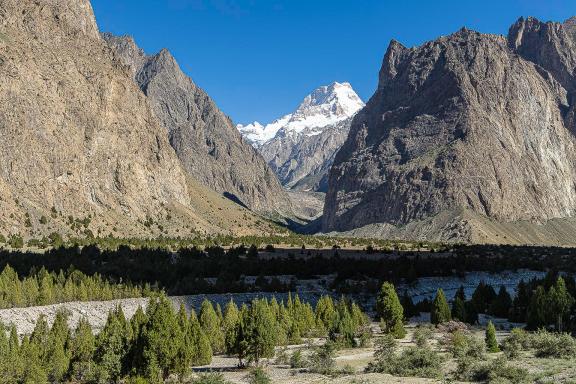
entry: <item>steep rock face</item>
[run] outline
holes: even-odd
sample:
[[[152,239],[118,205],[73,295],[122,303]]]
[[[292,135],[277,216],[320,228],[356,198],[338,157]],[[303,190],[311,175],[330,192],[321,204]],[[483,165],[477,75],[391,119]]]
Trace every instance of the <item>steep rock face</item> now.
[[[264,158],[278,176],[282,184],[288,188],[295,190],[308,191],[326,192],[328,183],[328,172],[333,162],[335,155],[346,139],[350,128],[351,118],[347,119],[326,127],[319,132],[311,134],[307,131],[300,134],[288,131],[281,131],[272,139],[261,146],[260,150]]]
[[[423,233],[433,239],[441,231],[442,237],[469,240],[474,237],[474,226],[467,217],[482,217],[501,222],[519,221],[542,222],[550,219],[570,217],[576,212],[576,157],[573,134],[565,127],[565,115],[570,106],[563,80],[516,54],[504,37],[481,34],[464,29],[454,34],[408,50],[395,40],[389,46],[380,72],[378,89],[365,108],[354,118],[347,141],[336,156],[330,175],[322,228],[326,231],[345,230],[377,224],[399,228],[411,223],[422,222],[448,212],[456,212],[457,220],[447,219],[443,228],[435,228],[431,220]],[[410,235],[420,237],[417,232]]]
[[[337,150],[341,147],[347,136],[352,116],[365,105],[355,92],[350,84],[335,82],[326,86],[321,86],[305,97],[298,107],[294,112],[284,116],[265,126],[255,122],[246,126],[238,125],[239,132],[261,152],[265,160],[278,176],[284,186],[294,190],[303,191],[314,191],[325,192],[327,188],[327,175]]]
[[[144,236],[167,234],[174,236],[195,233],[227,233],[231,230],[261,232],[261,229],[240,228],[233,222],[255,223],[250,214],[199,186],[184,172],[163,128],[153,112],[146,98],[135,84],[125,65],[116,60],[99,34],[90,4],[87,0],[0,0],[0,134],[2,141],[0,148],[0,235],[16,234],[38,238],[53,232],[75,236],[89,235]]]
[[[167,131],[169,140],[184,168],[192,177],[212,189],[229,197],[254,210],[262,213],[290,215],[291,208],[288,197],[275,176],[257,151],[244,141],[228,117],[221,112],[212,99],[189,78],[184,74],[171,54],[165,49],[152,56],[148,56],[128,37],[117,37],[104,33],[104,38],[116,53],[124,64],[128,65],[136,82],[149,100],[155,113]]]

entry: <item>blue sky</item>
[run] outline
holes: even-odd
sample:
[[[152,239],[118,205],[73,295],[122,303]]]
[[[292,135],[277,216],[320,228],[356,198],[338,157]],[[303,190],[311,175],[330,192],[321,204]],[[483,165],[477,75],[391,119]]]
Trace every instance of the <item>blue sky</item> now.
[[[389,42],[393,37],[408,46],[417,45],[441,35],[452,33],[463,26],[483,32],[505,34],[512,23],[520,16],[535,16],[542,20],[563,20],[576,14],[576,0],[416,0],[410,1],[364,0],[91,0],[101,30],[118,34],[131,34],[147,53],[154,53],[165,47],[171,51],[185,72],[215,100],[221,109],[236,122],[245,123],[255,120],[265,123],[292,111],[304,96],[316,87],[335,81],[349,81],[364,100],[368,99],[375,89],[381,61]]]

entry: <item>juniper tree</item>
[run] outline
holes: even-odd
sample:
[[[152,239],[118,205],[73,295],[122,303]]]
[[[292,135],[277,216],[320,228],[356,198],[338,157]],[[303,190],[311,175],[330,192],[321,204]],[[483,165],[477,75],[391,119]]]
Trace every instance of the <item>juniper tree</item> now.
[[[322,296],[318,301],[316,305],[315,312],[315,318],[317,326],[326,334],[333,325],[336,320],[337,313],[336,312],[333,300],[330,296]]]
[[[262,358],[266,358],[273,357],[274,353],[274,349],[276,342],[276,336],[274,332],[274,328],[275,321],[271,313],[265,300],[254,299],[251,304],[250,309],[246,312],[247,316],[244,320],[246,333],[244,335],[247,347],[246,352],[247,357],[258,365]]]
[[[130,334],[128,331],[129,325],[119,307],[109,313],[106,324],[96,339],[95,362],[97,366],[97,373],[99,380],[105,382],[116,381],[121,377],[123,370],[123,365],[128,349],[128,343],[130,339]]]
[[[548,302],[546,293],[543,286],[538,286],[533,294],[528,308],[527,319],[527,328],[534,330],[544,326],[548,325]]]
[[[492,353],[498,352],[500,351],[496,337],[496,331],[494,326],[492,322],[490,321],[489,320],[485,333],[485,342],[487,350]]]
[[[467,320],[466,312],[465,303],[459,296],[456,296],[453,303],[452,307],[452,311],[451,313],[452,318],[461,321],[466,322]]]
[[[238,308],[232,299],[225,306],[223,323],[225,343],[225,350],[226,354],[231,355],[234,353],[234,348],[236,340],[237,323],[239,320],[240,313]]]
[[[574,299],[567,290],[565,282],[562,277],[558,277],[557,281],[550,289],[548,293],[548,301],[550,306],[550,310],[555,319],[557,331],[562,332],[563,330],[563,320],[570,311],[574,303]]]
[[[224,352],[224,335],[220,326],[220,322],[217,314],[211,302],[205,299],[201,305],[199,316],[199,321],[202,329],[210,341],[212,350],[216,354]]]
[[[211,343],[207,336],[202,329],[194,310],[192,310],[189,319],[189,331],[188,331],[194,347],[193,350],[192,365],[195,366],[210,364],[212,357]]]
[[[181,366],[178,356],[184,341],[184,334],[179,325],[178,320],[171,303],[167,298],[162,296],[153,305],[149,306],[150,311],[147,314],[148,320],[142,332],[143,354],[143,358],[145,365],[146,375],[148,379],[154,382],[160,382],[167,379],[170,373],[175,372],[177,367]]]
[[[70,363],[71,377],[75,380],[82,382],[88,381],[93,377],[95,368],[94,365],[93,358],[95,350],[95,338],[93,334],[92,329],[87,319],[83,317],[79,321],[70,340]]]
[[[431,322],[434,324],[438,324],[452,320],[451,319],[451,315],[450,308],[446,300],[443,290],[440,288],[438,288],[436,295],[433,301],[430,316],[431,314]]]
[[[391,334],[396,338],[403,338],[406,334],[403,323],[404,314],[402,305],[401,305],[393,284],[388,282],[384,282],[377,297],[376,304],[376,311],[377,315],[380,319],[383,330],[386,334]]]

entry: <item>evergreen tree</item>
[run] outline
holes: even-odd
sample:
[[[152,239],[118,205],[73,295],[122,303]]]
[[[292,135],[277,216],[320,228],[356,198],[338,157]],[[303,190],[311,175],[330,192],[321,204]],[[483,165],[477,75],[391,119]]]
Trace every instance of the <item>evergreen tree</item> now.
[[[184,341],[184,336],[171,302],[163,296],[156,300],[154,304],[149,307],[150,311],[146,313],[148,320],[142,332],[143,354],[143,360],[145,364],[145,373],[149,380],[153,382],[160,382],[167,379],[170,373],[176,372],[177,367],[182,369],[182,362],[177,359],[182,350]]]
[[[56,313],[55,319],[49,334],[49,343],[48,354],[46,358],[47,366],[47,371],[50,381],[55,382],[61,382],[68,371],[70,360],[67,350],[70,336],[70,333],[68,325],[68,314],[62,310],[58,310]]]
[[[460,296],[456,295],[452,306],[452,317],[453,319],[465,322],[467,321],[467,317],[466,312],[465,303],[461,298]]]
[[[420,314],[420,312],[410,296],[406,290],[400,299],[400,302],[404,310],[404,315],[405,319],[409,319]]]
[[[238,307],[231,298],[225,307],[224,314],[223,325],[225,337],[225,350],[226,354],[230,355],[234,354],[234,350],[236,339],[237,324],[239,320],[240,313]]]
[[[501,286],[499,290],[498,294],[490,306],[490,313],[494,316],[502,318],[508,318],[512,305],[512,300],[505,287]]]
[[[189,373],[196,347],[190,331],[190,322],[184,306],[181,302],[179,310],[176,316],[178,321],[179,330],[182,336],[181,337],[180,347],[176,355],[176,358],[174,363],[175,367],[174,367],[180,378],[180,380],[183,380],[184,376]]]
[[[210,364],[212,357],[211,343],[207,336],[202,329],[195,312],[192,309],[189,320],[189,337],[191,338],[193,347],[192,364],[194,366],[205,365]]]
[[[199,316],[199,321],[202,329],[210,341],[212,350],[216,354],[224,352],[224,335],[220,326],[220,322],[217,314],[211,302],[205,299],[201,305]]]
[[[538,286],[536,290],[532,296],[528,310],[527,317],[527,328],[534,330],[544,326],[548,325],[548,302],[546,293],[543,286]]]
[[[99,381],[105,382],[116,381],[120,378],[123,372],[123,364],[128,351],[128,343],[130,339],[128,330],[129,326],[120,307],[119,307],[109,313],[106,324],[96,339],[95,363],[98,369],[98,375]]]
[[[317,325],[325,335],[328,331],[333,325],[336,320],[337,313],[336,312],[333,300],[330,296],[322,296],[318,301],[316,305],[315,312],[315,319]]]
[[[490,321],[489,320],[485,333],[485,341],[487,350],[492,353],[499,352],[500,350],[497,342],[496,335],[496,331],[494,326],[492,322]]]
[[[564,319],[570,311],[574,303],[574,299],[567,290],[564,279],[562,277],[558,277],[555,284],[550,289],[548,293],[548,301],[550,310],[555,319],[557,331],[562,332],[563,328]]]
[[[95,349],[95,338],[93,334],[91,326],[86,318],[81,318],[70,341],[70,358],[71,378],[80,382],[90,381],[95,373],[95,368],[93,360]]]
[[[258,366],[260,359],[265,358],[273,357],[276,339],[274,323],[274,319],[265,300],[254,299],[252,303],[245,319],[244,318],[246,332],[244,336],[246,341],[247,348],[246,353],[247,357]]]
[[[381,322],[383,333],[391,334],[396,338],[403,338],[406,334],[403,323],[404,316],[404,312],[397,295],[394,285],[388,282],[384,282],[377,297],[376,304],[376,312]]]
[[[437,292],[432,304],[431,313],[431,322],[436,325],[441,323],[446,322],[451,320],[451,315],[450,308],[446,300],[443,290],[440,288],[438,288]]]
[[[469,300],[464,303],[465,317],[465,322],[470,324],[474,324],[478,323],[478,313],[475,305],[473,301]]]

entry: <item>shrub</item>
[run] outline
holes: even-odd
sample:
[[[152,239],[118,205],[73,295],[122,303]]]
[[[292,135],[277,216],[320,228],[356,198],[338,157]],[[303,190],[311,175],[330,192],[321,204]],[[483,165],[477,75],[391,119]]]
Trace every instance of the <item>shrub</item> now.
[[[417,346],[420,347],[424,347],[428,345],[428,341],[432,338],[432,330],[429,326],[423,325],[417,327],[413,335],[413,339]]]
[[[489,383],[509,383],[514,384],[529,383],[527,369],[509,365],[505,358],[501,357],[490,362],[478,361],[471,358],[466,358],[458,360],[458,370],[460,378],[464,380],[477,381]]]
[[[375,351],[375,361],[370,363],[366,369],[369,372],[373,372],[386,373],[399,376],[408,376],[434,378],[441,375],[442,357],[435,351],[426,346],[424,347],[411,347],[404,350],[398,354],[396,351],[396,341],[390,336],[378,340],[378,349]]]
[[[484,357],[485,346],[483,341],[463,331],[458,330],[452,334],[451,340],[450,351],[454,357],[459,359],[468,357],[476,359],[480,359]]]
[[[305,364],[303,359],[301,350],[295,350],[290,357],[289,362],[291,368],[304,368]]]
[[[269,376],[262,368],[258,367],[253,369],[252,369],[248,376],[248,383],[251,384],[271,384],[272,382]]]
[[[540,330],[530,336],[530,344],[535,350],[535,355],[538,357],[570,358],[576,354],[576,342],[574,338],[568,334],[563,333],[561,334],[555,334],[544,330]]]
[[[308,361],[307,367],[309,371],[313,373],[317,373],[325,375],[330,375],[334,374],[335,370],[335,363],[334,359],[335,351],[334,347],[332,343],[327,343],[323,346],[318,348],[313,352]]]
[[[519,357],[521,350],[529,347],[529,336],[523,329],[515,328],[511,332],[509,336],[503,340],[502,345],[503,350],[505,354],[508,358],[513,359]]]
[[[191,384],[229,384],[229,382],[225,380],[223,374],[210,372],[210,373],[201,374],[200,376],[191,381]]]

